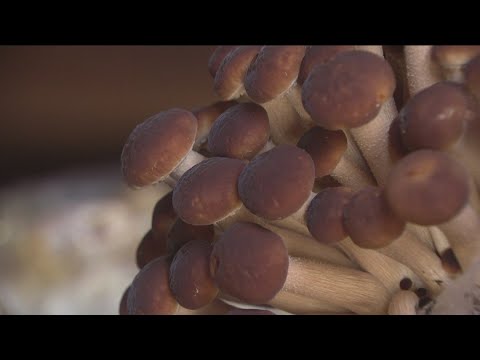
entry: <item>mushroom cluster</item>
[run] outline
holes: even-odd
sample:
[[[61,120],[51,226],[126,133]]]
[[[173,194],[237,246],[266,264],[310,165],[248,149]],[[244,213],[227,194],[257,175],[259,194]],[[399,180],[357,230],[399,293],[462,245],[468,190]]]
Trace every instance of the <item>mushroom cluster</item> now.
[[[121,159],[124,180],[135,189],[166,181],[173,190],[159,201],[153,211],[151,228],[137,247],[137,264],[140,270],[121,299],[120,314],[412,314],[426,312],[449,283],[466,270],[480,257],[480,162],[480,46],[218,46],[207,63],[219,102],[197,109],[172,108],[148,118],[134,129],[123,148]]]

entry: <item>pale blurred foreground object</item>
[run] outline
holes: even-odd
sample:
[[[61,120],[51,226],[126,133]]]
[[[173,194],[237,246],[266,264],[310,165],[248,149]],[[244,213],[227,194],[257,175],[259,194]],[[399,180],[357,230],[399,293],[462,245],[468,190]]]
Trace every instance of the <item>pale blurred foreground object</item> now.
[[[427,308],[425,312],[432,315],[480,315],[480,259],[478,259],[475,264],[472,265],[467,272],[460,276],[447,287],[445,289],[438,297],[433,305],[433,307]]]
[[[72,171],[30,181],[0,190],[0,314],[117,314],[119,297],[136,272],[134,252],[149,224],[149,216],[156,201],[169,189],[163,184],[140,191],[133,192],[124,185],[120,177],[117,164],[107,167]]]

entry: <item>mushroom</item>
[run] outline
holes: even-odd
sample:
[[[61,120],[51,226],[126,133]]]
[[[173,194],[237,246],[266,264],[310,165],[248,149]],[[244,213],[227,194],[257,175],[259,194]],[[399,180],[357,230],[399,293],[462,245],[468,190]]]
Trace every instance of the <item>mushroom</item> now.
[[[480,101],[480,54],[474,58],[466,64],[463,70],[465,79],[465,85],[474,96],[476,97],[477,101]]]
[[[206,241],[212,244],[215,238],[215,230],[213,225],[207,225],[197,226],[189,224],[185,222],[178,217],[170,229],[168,235],[167,248],[168,254],[176,254],[180,248],[181,248],[187,243],[191,241]]]
[[[181,315],[210,314],[214,313],[223,314],[230,310],[231,307],[216,301],[203,308],[196,310],[191,310],[184,308],[179,305],[169,287],[169,273],[170,263],[167,257],[159,257],[148,264],[137,274],[132,283],[128,292],[127,301],[128,314],[133,315]]]
[[[197,130],[197,120],[191,112],[181,109],[171,109],[152,116],[136,127],[130,135],[123,149],[121,157],[123,176],[129,186],[137,188],[152,184],[162,180],[170,175],[178,179],[186,170],[205,158],[192,150]]]
[[[261,46],[239,46],[230,52],[229,52],[222,62],[215,75],[214,82],[214,92],[223,100],[235,100],[245,95],[244,78],[251,63],[261,49]]]
[[[421,225],[437,225],[447,237],[464,272],[480,253],[480,221],[479,216],[468,203],[469,195],[468,177],[465,168],[444,153],[432,150],[419,150],[410,154],[398,162],[390,174],[385,190],[387,200],[392,210],[402,219]]]
[[[394,213],[390,208],[385,198],[383,190],[377,187],[368,187],[355,194],[344,207],[343,216],[343,225],[352,240],[358,245],[365,248],[373,248],[412,269],[422,280],[431,291],[436,294],[440,292],[444,283],[448,282],[449,278],[442,266],[440,258],[430,249],[415,238],[410,231],[405,230],[405,221]]]
[[[388,315],[417,315],[417,308],[419,304],[419,299],[414,291],[408,290],[398,290],[392,297],[388,309]]]
[[[170,268],[170,288],[176,299],[182,307],[193,310],[201,308],[209,304],[217,297],[218,289],[213,282],[209,270],[209,265],[210,255],[212,247],[210,242],[206,240],[196,240],[188,242],[179,249],[172,261]]]
[[[347,156],[346,152],[348,145],[348,141],[345,134],[342,130],[330,131],[317,126],[307,131],[299,140],[297,146],[308,152],[314,161],[315,169],[315,175],[317,179],[327,175],[331,176],[343,185],[348,186],[355,190],[361,189],[363,187],[369,185],[374,185],[375,181],[370,174],[357,165],[357,163]]]
[[[210,105],[197,108],[192,110],[192,112],[197,119],[197,131],[194,145],[193,146],[193,150],[197,151],[201,150],[207,141],[208,136],[211,128],[214,123],[221,114],[229,108],[237,104],[237,101],[220,101]]]
[[[480,55],[480,46],[476,45],[444,45],[440,46],[432,46],[431,53],[432,60],[441,67],[445,79],[457,82],[463,82],[464,80],[463,67],[471,61],[476,56]]]
[[[354,194],[350,188],[344,187],[338,187],[334,188],[328,188],[323,190],[317,194],[310,204],[307,213],[307,224],[310,231],[314,238],[320,242],[331,246],[334,245],[342,250],[362,267],[366,271],[374,276],[392,293],[396,292],[399,288],[401,281],[407,278],[415,282],[416,286],[421,286],[422,282],[415,273],[411,271],[408,267],[397,261],[375,250],[363,249],[359,247],[349,239],[344,227],[343,220],[344,207],[350,201]]]
[[[215,78],[217,72],[225,58],[229,55],[228,54],[238,47],[239,46],[218,46],[209,58],[208,67],[209,72],[213,79],[214,78]]]
[[[269,141],[270,131],[269,119],[266,110],[261,106],[254,103],[241,103],[230,108],[221,114],[211,129],[208,138],[208,150],[214,156],[234,158],[245,160],[249,160],[257,154],[269,150],[275,146]]]
[[[451,82],[440,82],[422,90],[410,99],[399,115],[402,142],[408,150],[413,151],[420,149],[446,150],[457,160],[470,170],[476,182],[480,184],[480,167],[478,163],[478,154],[465,140],[465,133],[468,129],[469,123],[477,120],[477,114],[473,113],[470,100],[464,89]],[[480,210],[480,200],[472,178],[471,193],[471,200],[476,208]]]
[[[388,155],[387,135],[390,124],[394,117],[396,112],[392,97],[395,86],[395,76],[389,64],[380,56],[367,51],[357,50],[340,53],[326,64],[316,66],[310,73],[302,88],[302,99],[304,107],[318,125],[329,130],[338,130],[349,129],[355,141],[366,160],[378,183],[381,184],[388,173],[391,162]]]
[[[184,222],[195,225],[217,224],[221,229],[237,221],[254,221],[268,227],[274,231],[278,231],[288,238],[289,249],[296,254],[304,254],[324,260],[328,259],[332,262],[353,265],[342,254],[335,250],[319,246],[309,238],[273,227],[264,220],[252,214],[242,205],[237,188],[238,178],[245,164],[238,159],[222,158],[210,158],[187,171],[179,180],[173,192],[173,206],[177,214]],[[300,151],[304,151],[290,145],[284,145]],[[309,234],[306,228],[304,233]]]
[[[378,281],[369,274],[360,271],[288,256],[287,250],[281,237],[256,224],[246,223],[236,223],[227,229],[215,244],[211,256],[210,270],[212,275],[220,290],[248,303],[255,304],[261,304],[266,303],[272,299],[281,291],[288,291],[341,306],[351,311],[362,314],[378,314],[385,313],[388,305],[388,292]]]

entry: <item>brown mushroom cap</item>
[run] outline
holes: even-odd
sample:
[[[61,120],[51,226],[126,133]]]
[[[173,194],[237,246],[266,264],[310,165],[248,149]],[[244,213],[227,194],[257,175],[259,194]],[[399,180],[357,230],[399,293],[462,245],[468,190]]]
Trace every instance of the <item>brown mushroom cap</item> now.
[[[241,205],[237,189],[237,180],[245,165],[243,161],[236,159],[222,158],[218,157],[208,159],[196,165],[187,171],[179,180],[173,192],[173,205],[176,212],[181,219],[186,222],[193,225],[209,225],[219,221],[240,207]]]
[[[480,54],[480,46],[476,45],[446,45],[438,46],[438,45],[432,47],[431,55],[433,60],[440,65],[445,68],[458,67],[462,66],[468,62],[474,57]]]
[[[465,76],[465,84],[471,93],[475,96],[478,101],[480,101],[480,56],[477,56],[465,66],[464,72]]]
[[[220,101],[214,103],[207,106],[197,108],[192,110],[192,114],[193,113],[197,119],[197,132],[196,141],[199,137],[203,136],[203,137],[207,136],[212,126],[219,116],[229,108],[237,104],[237,101]]]
[[[412,151],[425,148],[434,149],[446,149],[457,141],[463,133],[465,119],[468,115],[468,101],[464,91],[458,85],[448,82],[439,82],[421,91],[411,98],[399,115],[402,140],[405,147]]]
[[[404,146],[402,136],[400,122],[400,117],[396,116],[394,120],[391,122],[388,134],[388,149],[390,158],[392,162],[396,162],[405,156],[409,153],[408,149]]]
[[[467,203],[469,196],[469,187],[465,168],[453,160],[446,154],[438,151],[428,150],[419,150],[408,155],[397,163],[388,176],[385,192],[387,200],[391,208],[398,216],[407,221],[422,225],[433,225],[445,222],[455,216]]]
[[[210,255],[212,248],[210,242],[203,240],[195,240],[187,243],[177,252],[170,266],[170,288],[179,304],[185,308],[194,310],[206,306],[214,300],[218,293],[218,289],[214,283],[209,271]]]
[[[127,300],[128,295],[130,288],[130,286],[125,289],[120,301],[119,308],[119,315],[128,315]]]
[[[245,206],[253,213],[268,220],[275,220],[284,218],[294,213],[301,208],[311,193],[315,178],[315,167],[309,153],[295,146],[286,144],[277,146],[271,150],[255,157],[245,168],[240,175],[238,183],[239,194]]]
[[[171,227],[177,219],[177,216],[174,210],[173,205],[172,199],[173,195],[173,191],[170,191],[160,199],[159,199],[154,207],[153,211],[152,220],[152,232],[156,238],[166,237]]]
[[[315,66],[324,64],[332,59],[338,54],[342,52],[354,50],[354,46],[350,45],[324,45],[320,46],[311,46],[306,49],[300,68],[297,81],[300,86],[304,83],[308,76]]]
[[[180,109],[172,109],[152,116],[136,127],[130,135],[123,149],[121,157],[122,169],[123,175],[128,185],[132,187],[140,187],[152,184],[161,180],[172,172],[184,158],[191,149],[194,143],[197,129],[197,120],[191,112]]]
[[[391,243],[402,234],[405,228],[405,222],[393,213],[385,199],[382,189],[377,187],[369,186],[356,193],[344,207],[343,216],[343,223],[345,230],[348,234],[353,242],[360,247],[372,249],[385,247]]]
[[[267,310],[255,309],[244,309],[236,308],[227,312],[225,315],[274,315],[276,314],[271,311]]]
[[[218,46],[214,51],[209,59],[208,66],[208,68],[210,75],[214,78],[221,64],[227,55],[232,51],[238,47],[239,46]]]
[[[347,187],[336,187],[328,188],[321,191],[314,197],[309,206],[307,212],[307,225],[310,232],[317,241],[327,244],[333,244],[341,241],[348,236],[343,226],[343,213],[344,207],[350,200],[354,194],[353,190]]]
[[[182,247],[187,243],[191,241],[206,241],[210,243],[214,242],[214,236],[215,234],[213,225],[198,226],[185,223],[182,219],[177,219],[171,228],[168,235],[167,248],[169,254],[176,254],[178,250]]]
[[[138,268],[141,269],[147,264],[158,257],[163,256],[167,254],[167,234],[159,237],[154,237],[152,230],[149,230],[145,235],[138,246],[136,252],[136,263]]]
[[[392,96],[395,88],[395,78],[392,68],[384,58],[366,51],[350,51],[340,53],[333,59],[326,64],[316,66],[310,73],[302,88],[302,101],[306,111],[310,114],[313,120],[319,125],[330,130],[359,127],[374,119],[380,110],[382,104]]]
[[[242,95],[242,91],[244,88],[244,79],[248,68],[253,60],[257,55],[261,48],[261,46],[240,46],[233,50],[227,55],[216,73],[214,81],[214,91],[222,100],[229,100],[237,98]]]
[[[214,156],[222,156],[241,159],[250,159],[256,155],[266,144],[270,135],[270,128],[268,115],[266,111],[262,106],[252,103],[242,103],[230,108],[220,115],[216,122],[213,124],[208,137],[208,146],[210,153]]]
[[[288,273],[289,261],[288,253],[282,238],[276,234],[256,224],[240,222],[229,227],[215,244],[210,258],[210,271],[219,289],[227,294],[247,303],[254,304],[263,304],[271,300],[283,287]]]
[[[305,46],[264,46],[259,52],[257,57],[251,64],[246,75],[244,83],[246,92],[251,99],[258,103],[264,103],[274,99],[290,88],[297,78],[300,67],[305,51]]]
[[[308,152],[314,162],[315,168],[315,176],[318,178],[331,174],[341,159],[347,148],[348,143],[345,134],[342,130],[333,131],[324,129],[318,126],[312,128],[303,135],[298,142],[297,146]]]
[[[128,313],[136,315],[168,315],[176,313],[178,308],[178,304],[171,291],[169,285],[169,272],[170,264],[166,257],[160,257],[146,265],[137,275],[133,281],[128,294],[127,301]]]

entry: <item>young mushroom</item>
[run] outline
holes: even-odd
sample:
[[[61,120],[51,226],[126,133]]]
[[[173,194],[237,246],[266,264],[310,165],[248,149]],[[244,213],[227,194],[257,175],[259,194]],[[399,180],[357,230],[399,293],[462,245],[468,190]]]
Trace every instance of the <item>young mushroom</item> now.
[[[359,264],[363,269],[371,274],[375,277],[392,293],[397,291],[402,280],[406,279],[415,282],[416,286],[421,286],[422,282],[415,273],[401,263],[377,251],[368,249],[362,249],[352,242],[345,230],[343,221],[344,207],[353,197],[354,193],[350,188],[344,187],[338,187],[334,188],[327,188],[318,193],[312,201],[308,209],[306,218],[308,227],[312,235],[318,242],[332,246],[338,247]]]
[[[214,51],[210,57],[208,63],[208,68],[209,72],[213,79],[214,78],[215,78],[217,72],[225,58],[227,57],[230,52],[239,47],[237,46],[218,46]]]
[[[170,261],[165,257],[159,257],[147,265],[137,274],[132,283],[128,292],[127,301],[128,315],[190,315],[213,314],[224,314],[232,308],[216,300],[203,308],[195,310],[191,310],[181,307],[175,298],[169,286],[169,275]]]
[[[220,115],[212,127],[208,136],[208,150],[213,156],[234,158],[244,160],[249,160],[259,153],[275,147],[269,140],[270,132],[269,118],[266,110],[261,106],[254,103],[241,103],[230,108]]]
[[[381,184],[389,170],[390,161],[387,150],[388,140],[387,136],[390,123],[396,115],[392,97],[395,87],[395,78],[392,68],[382,57],[371,52],[359,50],[340,53],[328,63],[316,66],[310,73],[302,88],[302,99],[304,107],[318,125],[329,130],[338,130],[349,129],[355,141],[371,169],[378,183]]]
[[[479,216],[468,203],[469,195],[469,184],[466,169],[444,153],[431,150],[419,150],[410,154],[398,162],[390,174],[385,191],[387,200],[392,210],[402,219],[421,225],[436,225],[446,235],[455,254],[464,272],[480,253],[480,221]]]
[[[382,189],[375,187],[367,187],[354,195],[344,207],[343,216],[343,225],[352,240],[360,247],[375,249],[384,254],[405,265],[421,278],[430,291],[436,294],[440,292],[444,283],[449,280],[448,274],[443,269],[440,258],[429,248],[417,240],[411,232],[405,229],[405,221],[391,210]]]
[[[176,299],[182,307],[193,310],[201,308],[209,304],[217,297],[218,289],[215,285],[209,271],[209,263],[212,246],[210,242],[205,240],[189,241],[182,247],[178,251],[172,261],[170,268],[170,288]]]
[[[355,190],[361,189],[362,187],[370,185],[375,185],[375,180],[371,177],[370,173],[365,171],[354,161],[346,156],[346,152],[348,145],[348,141],[345,133],[341,130],[332,131],[316,126],[305,132],[296,145],[309,153],[315,165],[315,175],[317,179],[329,175],[343,185],[348,186]]]
[[[264,304],[272,299],[281,291],[288,291],[342,306],[351,311],[362,314],[381,314],[386,312],[388,303],[388,292],[378,281],[369,274],[361,271],[290,257],[281,237],[255,224],[247,223],[236,223],[227,229],[214,246],[210,265],[211,273],[217,285],[222,291],[248,303],[255,304]]]
[[[195,140],[197,129],[197,119],[191,112],[181,109],[171,109],[152,116],[136,127],[130,135],[123,149],[121,157],[123,176],[129,186],[137,188],[156,183],[171,175],[175,178],[179,178],[188,168],[204,159],[202,155],[191,150]]]

